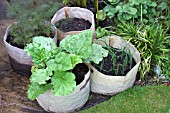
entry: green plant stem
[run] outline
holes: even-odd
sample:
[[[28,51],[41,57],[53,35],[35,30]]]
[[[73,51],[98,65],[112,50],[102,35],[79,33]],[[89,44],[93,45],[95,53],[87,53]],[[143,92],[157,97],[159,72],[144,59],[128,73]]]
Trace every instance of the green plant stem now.
[[[141,23],[143,23],[143,18],[142,11],[143,7],[142,9],[142,3],[141,5]]]
[[[79,6],[81,6],[81,0],[76,0],[76,4]]]
[[[108,4],[103,0],[101,1],[107,5],[110,5]]]
[[[82,5],[83,7],[87,7],[86,4],[87,0],[82,0]]]
[[[95,7],[97,13],[98,11],[98,0],[93,0]]]

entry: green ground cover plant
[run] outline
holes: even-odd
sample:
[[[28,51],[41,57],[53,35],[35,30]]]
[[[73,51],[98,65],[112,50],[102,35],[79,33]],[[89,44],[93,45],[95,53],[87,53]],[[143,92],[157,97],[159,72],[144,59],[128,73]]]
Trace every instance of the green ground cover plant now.
[[[114,96],[109,100],[104,102],[89,109],[82,111],[78,112],[81,113],[170,113],[170,88],[163,86],[147,86],[143,87],[139,86],[135,86],[135,87],[129,89],[123,92],[118,94],[119,95]]]
[[[153,22],[156,20],[154,18],[156,14],[156,6],[157,6],[156,2],[153,2],[149,0],[150,1],[146,0],[131,0],[125,1],[113,0],[109,0],[110,4],[106,4],[108,5],[103,9],[103,13],[107,13],[105,14],[110,18],[114,18],[116,20],[122,21],[126,22],[124,21],[129,21],[135,19],[138,21],[143,21],[141,22],[147,23],[148,21]],[[98,18],[98,19],[102,20],[106,17],[102,16],[104,18],[102,19],[103,18]],[[105,15],[101,13],[99,14],[98,12],[98,16],[99,15]]]

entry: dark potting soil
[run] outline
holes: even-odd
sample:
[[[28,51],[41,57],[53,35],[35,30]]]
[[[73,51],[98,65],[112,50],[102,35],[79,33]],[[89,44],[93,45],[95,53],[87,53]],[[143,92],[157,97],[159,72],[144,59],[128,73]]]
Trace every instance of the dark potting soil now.
[[[106,75],[113,76],[118,75],[116,76],[123,76],[127,74],[127,71],[128,73],[131,69],[132,68],[134,67],[136,63],[132,57],[132,62],[130,62],[130,56],[126,53],[123,51],[118,50],[120,49],[112,48],[111,51],[113,51],[116,56],[116,60],[114,64],[112,63],[113,61],[112,54],[111,56],[110,51],[108,55],[108,56],[103,59],[103,61],[101,61],[98,65],[94,63],[91,64],[97,69],[97,70]],[[123,67],[122,66],[124,61],[127,56],[127,64],[123,70]],[[113,65],[117,67],[116,68],[118,69],[117,75],[116,72],[114,71],[113,70]],[[124,52],[123,54],[122,56],[122,52]]]
[[[88,65],[82,64],[84,63],[80,63],[76,65],[76,67],[71,71],[74,73],[76,77],[75,82],[76,80],[76,85],[79,85],[84,79],[85,73],[86,75],[89,70],[87,66]]]
[[[19,48],[24,49],[25,45],[23,44],[18,44],[15,42],[14,41],[14,35],[13,37],[10,33],[7,38],[7,42],[11,45]]]
[[[104,21],[99,21],[99,26],[103,27],[114,26],[115,26],[113,19],[111,19],[107,17],[106,18]]]
[[[69,18],[67,19],[62,19],[55,24],[55,26],[59,29],[64,32],[75,31],[80,31],[88,29],[90,29],[91,25],[92,24],[88,21],[83,19],[75,18]]]

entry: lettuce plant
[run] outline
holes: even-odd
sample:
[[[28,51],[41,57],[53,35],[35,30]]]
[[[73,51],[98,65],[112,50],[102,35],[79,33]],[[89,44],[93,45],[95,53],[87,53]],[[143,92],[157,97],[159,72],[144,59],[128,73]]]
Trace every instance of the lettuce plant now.
[[[38,36],[33,38],[33,42],[27,45],[24,50],[25,50],[27,54],[32,56],[32,59],[34,63],[34,65],[32,68],[32,74],[30,78],[30,82],[31,82],[28,88],[27,94],[29,99],[33,100],[41,94],[45,93],[46,91],[51,89],[54,95],[57,96],[64,96],[69,94],[74,91],[74,90],[76,86],[75,76],[72,72],[72,69],[77,65],[75,64],[84,63],[82,62],[87,63],[93,62],[97,64],[105,57],[108,55],[108,51],[102,48],[103,47],[95,44],[92,44],[92,31],[88,30],[87,30],[83,32],[75,35],[71,35],[67,37],[61,41],[59,47],[57,47],[55,43],[51,38],[47,38],[42,36]]]

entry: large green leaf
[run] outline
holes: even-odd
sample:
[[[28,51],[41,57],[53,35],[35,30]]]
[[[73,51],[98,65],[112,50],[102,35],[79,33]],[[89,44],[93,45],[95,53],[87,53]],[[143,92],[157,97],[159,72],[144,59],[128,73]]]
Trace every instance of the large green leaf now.
[[[102,61],[103,57],[107,57],[108,55],[108,51],[103,48],[102,47],[101,45],[93,44],[93,51],[89,58],[85,60],[84,61],[84,62],[89,63],[92,61],[97,64],[99,64],[100,61]]]
[[[36,44],[36,43],[40,45],[40,48],[44,48],[49,51],[50,51],[57,48],[57,47],[53,39],[51,38],[49,38],[41,36],[38,36],[33,38],[33,43]]]
[[[102,21],[106,19],[106,14],[103,10],[99,10],[96,15],[97,19]]]
[[[165,10],[168,6],[166,2],[163,2],[161,3],[156,7],[159,8],[162,10]]]
[[[55,58],[56,59],[52,59],[47,62],[47,67],[51,68],[53,71],[57,70],[64,71],[70,70],[74,68],[76,64],[81,63],[82,63],[82,59],[78,56],[73,54],[69,54],[62,52],[58,54],[57,54]]]
[[[38,37],[34,37],[33,40],[33,42],[29,44],[25,47],[24,52],[25,50],[27,54],[31,56],[34,63],[36,67],[40,68],[44,68],[45,67],[45,63],[51,58],[55,58],[54,57],[58,52],[60,49],[56,47],[56,45],[54,41],[50,38],[48,38],[40,36],[38,39]]]
[[[51,89],[51,84],[45,84],[41,85],[37,83],[31,83],[28,87],[28,89],[27,94],[29,99],[34,100],[41,94],[44,94],[46,91]]]
[[[85,31],[75,35],[71,35],[67,37],[60,42],[60,47],[65,50],[71,54],[75,54],[79,56],[83,59],[85,59],[89,57],[92,51],[92,32],[91,30],[87,30]]]
[[[52,57],[52,53],[48,51],[47,52],[44,48],[40,48],[40,45],[38,44],[34,44],[30,43],[32,44],[28,44],[24,50],[24,52],[25,50],[27,54],[32,57],[32,61],[33,61],[36,67],[45,67],[45,63],[48,59]]]
[[[116,4],[121,0],[107,0],[112,4]]]
[[[56,71],[52,77],[52,84],[54,89],[53,90],[53,94],[56,96],[64,96],[69,94],[74,91],[75,87],[76,87],[75,76],[74,74],[70,72]]]
[[[31,76],[30,80],[31,82],[35,82],[41,84],[46,84],[46,81],[52,78],[50,77],[52,74],[52,72],[50,68],[45,68],[47,69],[35,69]]]

